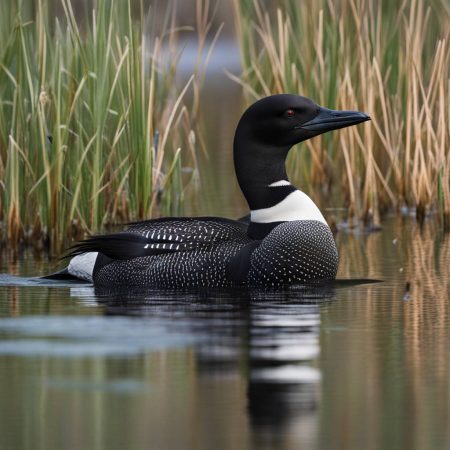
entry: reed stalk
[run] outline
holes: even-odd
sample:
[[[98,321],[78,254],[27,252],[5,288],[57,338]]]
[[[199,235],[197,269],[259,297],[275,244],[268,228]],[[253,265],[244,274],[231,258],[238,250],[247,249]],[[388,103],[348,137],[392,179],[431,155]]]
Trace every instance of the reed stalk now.
[[[169,28],[161,29],[161,37],[146,39],[144,24],[147,18],[142,3],[129,0],[99,0],[81,27],[77,20],[70,0],[61,0],[62,16],[56,19],[46,0],[0,3],[0,172],[0,231],[11,247],[25,241],[42,246],[44,241],[48,242],[53,253],[58,253],[70,240],[115,222],[124,222],[148,217],[180,208],[180,193],[187,180],[181,176],[181,158],[191,161],[192,146],[188,143],[193,127],[191,114],[184,101],[185,94],[197,82],[192,79],[180,89],[175,86],[176,57],[168,58],[169,64],[161,64],[161,47],[173,55],[177,54],[175,32]]]

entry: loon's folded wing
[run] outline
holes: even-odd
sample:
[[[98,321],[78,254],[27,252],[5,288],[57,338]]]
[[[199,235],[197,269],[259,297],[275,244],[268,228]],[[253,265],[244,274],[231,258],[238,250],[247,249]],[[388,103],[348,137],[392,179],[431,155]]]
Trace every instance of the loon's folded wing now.
[[[246,236],[247,226],[240,222],[228,219],[211,217],[200,217],[198,218],[164,218],[132,223],[127,230],[111,234],[91,236],[73,246],[67,256],[71,257],[90,252],[99,252],[113,259],[125,259],[169,253],[192,250],[225,241]]]

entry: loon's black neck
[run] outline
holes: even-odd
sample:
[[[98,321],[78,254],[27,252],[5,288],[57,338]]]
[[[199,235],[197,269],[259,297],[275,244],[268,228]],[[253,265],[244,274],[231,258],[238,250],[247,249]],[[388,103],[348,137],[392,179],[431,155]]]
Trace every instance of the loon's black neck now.
[[[285,166],[286,158],[291,147],[296,144],[326,132],[360,123],[370,119],[366,114],[356,111],[335,111],[320,107],[307,98],[286,94],[268,97],[257,102],[246,110],[241,118],[237,127],[234,142],[234,161],[237,178],[242,191],[250,207],[251,221],[248,232],[251,237],[267,234],[276,223],[291,221],[318,221],[326,224],[326,220],[312,199],[289,183]]]
[[[236,131],[234,142],[234,162],[237,179],[241,189],[249,205],[250,210],[255,210],[269,208],[280,202],[288,195],[297,189],[291,184],[272,187],[270,185],[284,180],[289,181],[285,165],[285,161],[291,146],[281,147],[263,143],[252,137],[250,132],[246,129],[245,124],[240,123]]]
[[[258,217],[257,222],[275,222],[277,218],[285,220],[308,220],[308,217],[322,217],[310,199],[302,199],[302,194],[289,184],[285,166],[285,161],[290,148],[296,144],[329,131],[354,125],[371,119],[366,114],[356,111],[335,111],[321,107],[305,97],[287,94],[280,94],[261,99],[246,110],[242,116],[237,127],[234,142],[234,160],[237,179],[254,217]],[[283,214],[274,213],[261,219],[261,211],[274,207]],[[306,206],[312,210],[312,214],[302,214]],[[297,211],[297,215],[288,213],[293,208]],[[260,213],[253,214],[254,210]]]

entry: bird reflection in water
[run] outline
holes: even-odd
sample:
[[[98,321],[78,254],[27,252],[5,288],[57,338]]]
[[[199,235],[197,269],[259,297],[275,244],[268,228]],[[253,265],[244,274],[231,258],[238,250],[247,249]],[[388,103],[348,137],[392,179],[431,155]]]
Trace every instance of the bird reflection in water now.
[[[73,288],[72,294],[82,301],[93,301],[104,306],[106,315],[121,315],[158,318],[162,320],[170,319],[169,326],[178,331],[182,329],[193,339],[196,358],[197,374],[202,377],[224,377],[238,374],[247,383],[247,411],[256,439],[266,431],[273,437],[294,423],[297,431],[315,424],[319,393],[320,371],[316,364],[319,354],[320,305],[333,299],[333,286],[304,286],[276,292],[243,290],[179,292],[157,292],[109,291],[103,288]]]

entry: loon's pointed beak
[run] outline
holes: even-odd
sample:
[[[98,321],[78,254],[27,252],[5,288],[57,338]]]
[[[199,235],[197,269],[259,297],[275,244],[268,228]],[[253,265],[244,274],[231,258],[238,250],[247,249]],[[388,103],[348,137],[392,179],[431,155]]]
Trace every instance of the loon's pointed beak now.
[[[356,111],[343,111],[331,110],[326,108],[320,107],[319,112],[313,119],[295,127],[298,128],[310,131],[321,133],[358,124],[370,120],[370,117],[364,113]]]

